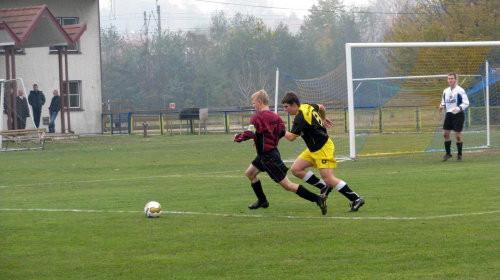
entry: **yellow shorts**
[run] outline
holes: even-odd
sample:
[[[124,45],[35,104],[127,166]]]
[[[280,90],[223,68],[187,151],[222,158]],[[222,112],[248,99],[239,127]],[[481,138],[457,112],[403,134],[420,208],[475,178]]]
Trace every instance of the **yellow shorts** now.
[[[337,163],[334,157],[334,152],[335,150],[334,145],[331,139],[328,139],[324,146],[319,150],[315,152],[311,152],[308,148],[297,157],[306,160],[312,163],[314,168],[320,169],[337,168]]]

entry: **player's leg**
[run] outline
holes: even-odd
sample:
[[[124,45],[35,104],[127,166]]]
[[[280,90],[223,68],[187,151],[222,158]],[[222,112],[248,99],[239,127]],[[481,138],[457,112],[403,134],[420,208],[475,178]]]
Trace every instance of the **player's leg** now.
[[[323,216],[327,212],[325,199],[323,195],[317,195],[311,192],[305,188],[301,185],[293,183],[289,179],[286,175],[288,168],[283,162],[277,149],[275,149],[260,156],[261,160],[265,170],[272,179],[283,187],[285,190],[290,191],[295,193],[302,198],[303,198],[312,202],[316,202],[321,209]]]
[[[463,144],[461,132],[459,132],[455,131],[456,140],[457,152],[457,160],[460,161],[462,160],[462,154]]]
[[[326,185],[325,181],[322,179],[317,177],[313,172],[309,170],[302,180],[307,183],[321,190],[325,189]]]
[[[350,212],[358,211],[359,208],[364,205],[365,202],[363,198],[359,196],[356,192],[352,191],[346,182],[334,176],[333,168],[320,168],[319,171],[324,181],[329,185],[334,186],[335,189],[344,196],[350,201],[349,205],[351,206]]]
[[[357,211],[364,203],[364,199],[362,198],[349,188],[349,186],[342,180],[334,176],[334,170],[337,166],[337,163],[334,157],[334,144],[330,139],[322,148],[322,149],[312,154],[316,161],[315,164],[319,170],[320,174],[323,179],[328,185],[333,187],[350,201],[351,211]]]
[[[290,191],[295,193],[300,197],[304,199],[309,201],[314,202],[319,206],[324,216],[327,212],[326,197],[322,194],[318,195],[311,192],[307,189],[301,185],[291,182],[288,177],[283,178],[279,183],[285,190]]]
[[[442,160],[443,162],[448,160],[448,159],[452,157],[451,150],[451,145],[450,130],[445,129],[444,131],[443,129],[444,143],[446,153],[443,158]]]
[[[326,184],[323,180],[317,177],[313,172],[305,169],[311,167],[315,167],[313,163],[314,159],[310,155],[309,149],[307,149],[296,159],[291,168],[292,174],[296,177],[301,179],[305,182],[311,185],[316,187],[323,191],[320,193],[325,193],[327,189]]]
[[[446,113],[446,116],[443,125],[443,130],[444,144],[446,152],[442,160],[443,162],[448,160],[448,159],[452,157],[451,150],[451,143],[450,132],[453,128],[453,120],[454,114],[450,113]]]
[[[269,204],[263,190],[261,182],[258,178],[257,175],[262,171],[256,166],[260,165],[255,163],[258,162],[258,157],[257,157],[248,168],[245,173],[245,174],[249,179],[251,183],[251,186],[254,192],[258,199],[256,202],[248,206],[251,209],[257,209],[262,207],[265,208],[269,207]]]
[[[451,141],[450,134],[450,130],[445,129],[444,131],[443,129],[443,135],[445,143],[447,141]]]
[[[295,193],[296,193],[299,187],[299,185],[294,183],[290,181],[288,177],[286,177],[278,183],[282,186],[284,190],[289,191]]]
[[[302,154],[294,161],[294,162],[291,167],[292,174],[296,177],[303,180],[308,173],[308,169],[307,171],[306,169],[313,166],[313,164],[311,161],[301,158]]]
[[[461,130],[462,132],[463,128],[463,127],[465,119],[465,115],[464,113],[460,113],[455,115],[455,121],[453,129],[455,133],[457,149],[457,159],[458,161],[462,161],[462,154],[463,142]]]

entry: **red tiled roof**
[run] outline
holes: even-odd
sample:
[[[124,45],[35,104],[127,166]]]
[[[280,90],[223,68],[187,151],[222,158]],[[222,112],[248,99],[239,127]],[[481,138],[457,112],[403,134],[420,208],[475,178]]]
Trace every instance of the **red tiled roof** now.
[[[15,34],[18,39],[23,38],[28,32],[30,28],[35,23],[36,18],[45,7],[46,6],[28,6],[30,7],[8,8],[4,9],[0,9],[0,20],[8,25],[10,29]]]
[[[46,5],[40,6],[32,6],[9,8],[0,8],[0,30],[4,28],[7,32],[18,45],[23,45],[35,29],[42,19],[49,22],[51,28],[44,29],[38,32],[55,32],[59,31],[59,35],[64,37],[68,44],[74,44],[81,36],[86,29],[86,23],[74,25],[66,26],[63,27],[59,24]]]
[[[63,28],[70,38],[72,42],[72,44],[76,43],[86,30],[87,26],[85,23],[83,24],[78,24],[68,25],[64,25]]]

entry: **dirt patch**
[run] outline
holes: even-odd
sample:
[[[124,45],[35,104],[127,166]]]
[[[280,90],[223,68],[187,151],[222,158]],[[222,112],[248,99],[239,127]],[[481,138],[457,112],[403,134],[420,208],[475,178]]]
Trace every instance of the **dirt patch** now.
[[[138,142],[136,141],[108,141],[105,143],[110,144],[133,144]]]
[[[500,150],[498,149],[487,149],[483,150],[479,150],[465,151],[462,153],[467,154],[500,154]]]

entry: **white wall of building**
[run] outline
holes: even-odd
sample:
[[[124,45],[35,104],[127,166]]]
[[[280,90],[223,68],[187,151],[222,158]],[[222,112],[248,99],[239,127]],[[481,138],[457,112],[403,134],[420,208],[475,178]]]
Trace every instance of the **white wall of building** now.
[[[81,81],[81,110],[70,110],[71,130],[78,134],[101,133],[102,96],[101,77],[100,52],[99,0],[69,0],[65,1],[51,0],[24,0],[22,1],[0,1],[0,8],[26,6],[36,6],[45,4],[55,17],[77,17],[80,23],[87,22],[87,29],[80,38],[80,54],[68,54],[69,76],[69,81]],[[57,54],[49,54],[49,47],[25,49],[25,54],[16,54],[15,60],[16,66],[16,77],[24,80],[27,93],[33,89],[32,85],[36,83],[45,96],[47,101],[43,107],[41,119],[49,116],[49,108],[53,90],[59,90],[59,67]],[[2,54],[0,58],[0,78],[6,78],[5,58]],[[56,132],[61,132],[61,112],[56,119]],[[39,126],[48,130],[48,126],[41,121]],[[69,127],[66,122],[66,130]]]

